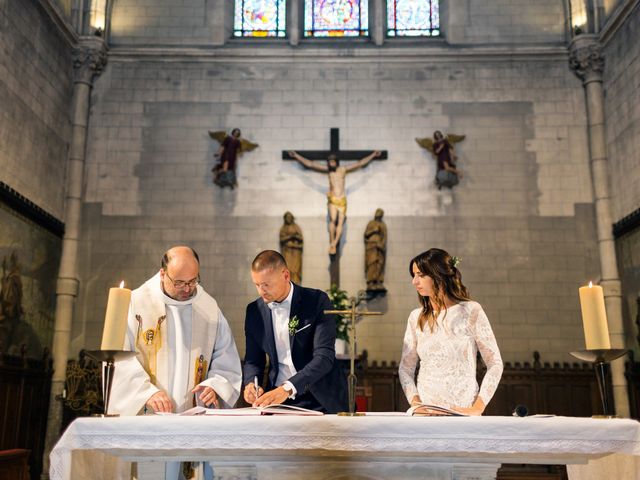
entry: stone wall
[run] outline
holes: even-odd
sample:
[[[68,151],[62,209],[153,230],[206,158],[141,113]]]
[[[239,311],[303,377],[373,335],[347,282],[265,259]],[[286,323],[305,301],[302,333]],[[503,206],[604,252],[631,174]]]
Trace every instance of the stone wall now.
[[[0,176],[1,180],[39,206],[58,218],[62,220],[64,210],[65,172],[70,133],[70,121],[69,117],[72,89],[72,63],[70,46],[36,0],[0,2],[0,58]]]
[[[628,2],[628,0],[603,0],[604,13],[608,19],[617,11],[615,10],[619,8],[624,4]]]
[[[562,2],[551,0],[546,0],[531,2],[524,2],[516,0],[465,1],[461,0],[446,1],[447,20],[443,26],[448,42],[453,44],[536,43],[564,42],[566,33],[565,9]]]
[[[123,45],[218,45],[228,42],[233,24],[234,2],[221,0],[182,0],[179,4],[172,0],[119,0],[114,4],[111,37],[114,44]],[[565,42],[565,10],[562,2],[555,0],[538,0],[534,2],[524,2],[520,0],[440,0],[441,16],[441,29],[446,40],[453,44],[547,43],[551,42],[560,43]],[[372,14],[370,20],[370,30],[375,29],[375,23],[377,17]],[[290,0],[286,9],[292,9]],[[300,10],[303,4],[300,0]]]
[[[547,361],[571,361],[567,352],[584,346],[577,290],[587,279],[597,277],[598,268],[592,207],[588,205],[577,208],[575,217],[503,216],[480,215],[469,217],[394,216],[385,218],[389,232],[387,265],[385,283],[389,291],[385,298],[369,302],[368,309],[385,311],[384,317],[368,317],[359,324],[358,346],[368,350],[371,358],[378,360],[399,360],[408,315],[419,303],[410,282],[408,263],[414,255],[436,245],[462,257],[461,272],[473,298],[482,303],[491,321],[505,360],[525,361],[533,350],[541,351]],[[169,246],[185,242],[195,247],[201,258],[203,287],[217,299],[233,330],[240,350],[244,351],[243,321],[245,306],[257,296],[249,275],[250,263],[256,253],[265,248],[278,249],[277,233],[282,221],[278,218],[257,215],[238,218],[206,217],[191,214],[160,216],[101,216],[100,205],[86,207],[87,230],[81,256],[83,285],[79,304],[72,350],[99,345],[108,288],[125,278],[130,285],[137,286],[158,271],[161,255]],[[296,219],[305,237],[303,284],[322,289],[328,288],[326,225],[323,218],[316,216]],[[364,286],[364,249],[361,239],[368,218],[351,217],[342,258],[342,287],[353,295]]]
[[[640,346],[640,337],[638,331],[640,325],[636,323],[640,314],[640,229],[636,228],[635,230],[627,233],[616,239],[617,254],[623,288],[622,294],[623,300],[623,318],[625,326],[625,330],[632,333],[629,337],[628,345],[633,345],[636,352]]]
[[[385,316],[362,321],[358,347],[368,349],[373,360],[398,360],[408,313],[418,304],[408,273],[408,260],[430,247],[442,247],[463,258],[462,274],[474,297],[485,305],[506,359],[516,361],[529,358],[531,350],[540,350],[547,360],[569,361],[568,351],[584,346],[576,288],[597,275],[598,264],[591,199],[582,85],[568,69],[566,54],[549,47],[544,58],[459,54],[448,50],[449,58],[400,49],[373,54],[356,52],[346,58],[338,49],[310,49],[299,60],[271,49],[258,54],[234,49],[215,58],[186,59],[168,50],[165,59],[132,56],[114,47],[108,66],[95,84],[87,157],[86,230],[81,259],[83,283],[73,341],[74,350],[99,344],[107,288],[124,278],[135,287],[158,270],[160,255],[171,245],[188,242],[202,257],[204,287],[217,298],[234,331],[240,350],[244,351],[243,322],[245,305],[257,296],[249,276],[249,263],[262,248],[278,248],[278,233],[285,210],[292,210],[305,236],[303,284],[322,289],[329,288],[326,221],[326,177],[280,158],[283,149],[328,149],[330,127],[340,127],[342,149],[388,149],[389,157],[347,177],[348,220],[341,262],[343,287],[352,295],[365,286],[363,232],[377,207],[384,208],[389,234],[386,298],[371,302],[368,308],[385,310]],[[260,147],[239,159],[239,188],[222,190],[211,183],[210,169],[218,146],[206,132],[237,127]],[[435,188],[435,160],[413,140],[431,135],[435,129],[467,136],[456,146],[465,178],[452,192]]]
[[[640,3],[636,2],[635,8],[628,12],[623,9],[617,10],[628,14],[616,31],[610,35],[604,49],[605,59],[604,85],[606,98],[605,107],[607,134],[607,151],[611,168],[610,173],[613,221],[617,222],[640,209],[640,46],[637,40],[640,36]],[[623,304],[623,315],[626,331],[635,332],[629,337],[635,337],[638,327],[634,323],[638,314],[638,306],[637,299],[640,294],[640,234],[637,228],[616,239],[619,269],[622,282]],[[638,348],[638,342],[634,339],[629,342]],[[633,2],[617,2],[623,6]]]
[[[583,91],[579,81],[569,71],[564,54],[558,60],[522,62],[480,60],[454,63],[441,62],[419,55],[414,58],[391,53],[384,60],[353,57],[344,62],[334,50],[329,58],[316,51],[317,61],[271,61],[265,66],[259,59],[244,57],[235,60],[198,62],[124,61],[112,56],[105,72],[96,80],[87,163],[87,202],[102,202],[104,214],[138,215],[184,214],[247,216],[257,214],[256,195],[267,196],[259,207],[259,214],[281,217],[283,205],[296,205],[295,216],[316,215],[324,209],[327,180],[322,175],[305,171],[293,161],[280,161],[282,149],[328,149],[330,127],[340,127],[342,149],[388,149],[391,160],[374,162],[367,170],[350,174],[350,215],[371,216],[371,193],[390,215],[507,214],[573,215],[574,203],[591,202]],[[466,171],[465,188],[457,191],[455,204],[431,182],[437,168],[430,154],[418,146],[414,139],[431,136],[436,129],[468,136],[458,147],[461,168]],[[207,130],[227,130],[236,126],[261,147],[239,159],[239,189],[234,192],[212,189],[209,173],[218,144],[209,138]]]
[[[216,36],[215,30],[222,27],[221,22],[225,16],[231,15],[234,3],[230,1],[218,0],[184,0],[178,3],[173,0],[154,0],[143,2],[136,0],[118,0],[113,7],[111,39],[114,44],[144,44],[177,45],[211,44]]]
[[[604,85],[606,98],[605,107],[607,134],[607,147],[611,168],[610,176],[612,197],[612,213],[614,222],[630,214],[640,207],[640,61],[640,2],[619,29],[613,35],[604,48],[605,61]]]

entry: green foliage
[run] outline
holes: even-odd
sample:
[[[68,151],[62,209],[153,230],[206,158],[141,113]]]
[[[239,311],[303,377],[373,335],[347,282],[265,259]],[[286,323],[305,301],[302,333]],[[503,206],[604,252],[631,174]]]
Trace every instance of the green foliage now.
[[[334,309],[339,310],[347,310],[351,308],[351,304],[348,293],[344,290],[342,290],[333,283],[327,293],[333,305]],[[336,338],[349,342],[349,319],[342,315],[335,315],[336,323]]]

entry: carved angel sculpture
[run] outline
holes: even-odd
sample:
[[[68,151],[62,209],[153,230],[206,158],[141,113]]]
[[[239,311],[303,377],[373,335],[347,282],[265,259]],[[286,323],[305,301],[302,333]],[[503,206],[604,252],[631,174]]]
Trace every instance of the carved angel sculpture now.
[[[465,135],[448,134],[446,137],[439,131],[434,131],[433,139],[429,138],[416,138],[416,142],[423,148],[427,149],[436,157],[438,165],[438,169],[435,180],[439,190],[444,186],[450,188],[458,184],[463,175],[461,170],[456,165],[457,157],[453,145],[465,139]]]
[[[244,152],[252,151],[259,146],[259,145],[242,138],[240,129],[234,127],[230,136],[224,131],[209,131],[210,137],[219,142],[220,147],[214,156],[218,158],[218,163],[212,168],[213,176],[213,183],[223,188],[227,186],[233,189],[237,186],[236,171],[237,158]]]

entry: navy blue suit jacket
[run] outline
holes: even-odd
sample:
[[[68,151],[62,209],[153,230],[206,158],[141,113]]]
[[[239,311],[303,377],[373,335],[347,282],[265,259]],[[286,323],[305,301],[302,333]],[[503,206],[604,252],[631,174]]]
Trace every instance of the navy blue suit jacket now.
[[[335,359],[335,347],[336,331],[334,315],[325,315],[324,310],[334,309],[326,293],[322,291],[294,285],[294,289],[291,304],[290,318],[297,316],[298,320],[297,333],[289,336],[293,363],[297,372],[294,376],[288,379],[295,387],[298,396],[309,391],[329,414],[348,410],[348,400],[346,376]],[[255,376],[262,380],[267,355],[269,358],[269,366],[267,391],[280,385],[275,385],[278,373],[278,362],[272,320],[271,311],[260,297],[247,306],[245,321],[246,353],[243,371],[245,384],[251,382]]]

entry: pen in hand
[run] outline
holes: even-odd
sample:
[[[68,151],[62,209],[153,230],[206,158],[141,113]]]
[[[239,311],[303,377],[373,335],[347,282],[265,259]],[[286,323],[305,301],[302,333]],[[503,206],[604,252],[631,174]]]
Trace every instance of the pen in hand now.
[[[254,380],[255,396],[255,402],[259,397],[259,385],[257,376],[254,376]]]

